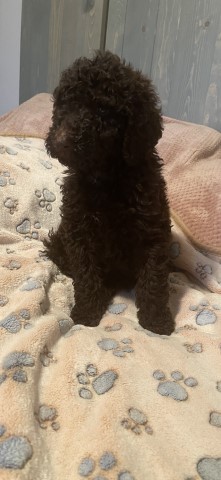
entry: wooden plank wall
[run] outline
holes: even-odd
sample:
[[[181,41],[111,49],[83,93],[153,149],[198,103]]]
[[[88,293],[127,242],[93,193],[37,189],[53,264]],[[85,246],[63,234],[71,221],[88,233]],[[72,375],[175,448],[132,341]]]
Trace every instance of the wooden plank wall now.
[[[194,122],[208,125],[221,131],[221,0],[140,0],[136,2],[132,0],[110,0],[110,4],[108,20],[106,48],[119,54],[151,77],[157,87],[162,103],[164,114],[169,116]]]
[[[35,94],[41,92],[52,92],[59,80],[60,72],[70,64],[80,55],[90,56],[94,49],[99,49],[104,41],[104,33],[101,26],[106,23],[103,15],[107,15],[107,0],[23,0],[22,11],[21,48],[20,75],[20,102],[23,102]]]
[[[81,55],[90,56],[94,49],[105,48],[117,53],[152,78],[158,90],[162,103],[163,113],[168,116],[208,125],[221,131],[221,0],[53,0],[23,0],[22,19],[20,78],[20,103],[41,91],[52,92],[59,79],[60,73],[66,67],[77,57]]]

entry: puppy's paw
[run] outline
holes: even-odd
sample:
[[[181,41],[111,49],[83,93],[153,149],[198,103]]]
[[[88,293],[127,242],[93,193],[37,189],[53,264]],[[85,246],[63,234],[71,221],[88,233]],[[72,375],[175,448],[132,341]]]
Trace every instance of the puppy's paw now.
[[[158,310],[154,312],[154,313],[149,310],[148,312],[144,312],[140,310],[138,312],[138,317],[140,325],[144,328],[151,331],[151,332],[162,335],[168,335],[168,336],[172,334],[175,328],[175,323],[172,317],[172,315],[169,308],[167,307],[163,312]]]
[[[95,314],[92,313],[94,312],[89,312],[82,310],[77,309],[76,306],[74,306],[70,314],[71,317],[75,325],[78,324],[94,327],[98,325],[101,319]]]

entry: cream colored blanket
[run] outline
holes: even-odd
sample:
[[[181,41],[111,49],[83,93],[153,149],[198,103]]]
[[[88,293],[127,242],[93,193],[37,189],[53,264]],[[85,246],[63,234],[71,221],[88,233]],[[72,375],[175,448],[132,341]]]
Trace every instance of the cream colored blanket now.
[[[205,246],[201,244],[201,252],[195,249],[179,227],[174,223],[170,255],[175,267],[170,276],[170,294],[171,308],[176,319],[176,330],[171,337],[155,335],[141,328],[137,321],[133,293],[124,292],[115,299],[98,327],[92,328],[72,324],[69,314],[73,299],[73,291],[71,281],[59,273],[56,267],[42,256],[42,240],[52,226],[56,228],[59,222],[60,186],[62,179],[62,168],[57,161],[46,157],[43,140],[31,137],[37,135],[34,129],[26,130],[14,122],[15,137],[10,124],[6,136],[0,137],[0,203],[1,207],[0,230],[0,480],[76,480],[85,478],[92,480],[221,480],[221,265],[219,256],[205,250]],[[48,95],[35,98],[35,107],[44,114],[43,98],[48,109]],[[170,143],[172,123],[167,120],[163,141]],[[26,113],[33,122],[34,113],[29,102]],[[41,123],[40,136],[44,136],[49,117],[47,113],[47,123]],[[188,125],[190,137],[197,127]],[[219,231],[216,248],[221,244]],[[195,240],[194,231],[187,230]],[[175,122],[174,136],[179,124]],[[213,210],[208,215],[213,219]],[[214,207],[220,208],[220,201]]]

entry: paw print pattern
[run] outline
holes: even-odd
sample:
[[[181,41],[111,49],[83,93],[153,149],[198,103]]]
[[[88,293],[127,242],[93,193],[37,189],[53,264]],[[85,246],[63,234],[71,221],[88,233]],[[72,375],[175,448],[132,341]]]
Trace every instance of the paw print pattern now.
[[[15,144],[14,146],[18,149],[24,151],[29,151],[31,150],[31,146],[30,145],[20,144]]]
[[[131,407],[128,411],[128,417],[123,419],[121,423],[121,424],[125,429],[130,430],[134,433],[138,435],[139,435],[144,431],[150,435],[152,435],[153,431],[148,422],[147,416],[141,411],[136,408]]]
[[[24,329],[28,329],[32,326],[30,322],[29,323],[30,317],[30,311],[27,309],[22,309],[16,314],[11,314],[6,317],[0,322],[0,326],[9,332],[14,334],[20,331],[23,326]]]
[[[20,289],[20,291],[30,291],[41,288],[42,287],[42,283],[38,280],[34,278],[30,277],[22,285]]]
[[[0,172],[0,187],[4,187],[8,185],[15,185],[16,183],[14,179],[12,177],[11,179],[10,172],[8,171],[4,171]],[[1,145],[0,147],[1,149]]]
[[[189,353],[202,353],[203,349],[202,343],[197,343],[193,344],[185,343],[184,345]]]
[[[208,275],[211,275],[212,273],[212,268],[211,266],[206,264],[207,265],[202,265],[201,263],[197,262],[197,265],[196,272],[202,280],[206,279]]]
[[[28,171],[26,172],[30,172],[30,168],[27,164],[26,166],[23,162],[19,162],[21,163],[17,165],[22,169]]]
[[[169,249],[169,255],[171,259],[175,259],[180,255],[181,251],[180,243],[178,242],[172,242]]]
[[[24,235],[26,239],[33,239],[37,240],[39,238],[39,234],[36,230],[40,229],[41,227],[41,225],[39,221],[36,221],[34,224],[34,229],[32,228],[30,220],[26,218],[20,224],[16,226],[16,231],[21,234]]]
[[[51,363],[56,363],[57,361],[54,357],[51,351],[49,351],[48,347],[45,345],[41,353],[40,354],[40,359],[41,363],[44,367],[48,367]]]
[[[8,297],[3,295],[0,295],[0,307],[4,307],[9,301]]]
[[[41,208],[45,208],[48,212],[51,212],[52,210],[52,204],[56,199],[56,197],[54,193],[49,191],[48,189],[43,189],[43,191],[37,190],[35,192],[36,197],[39,199],[39,204]]]
[[[194,387],[198,385],[198,383],[196,379],[192,377],[189,377],[184,380],[184,378],[183,374],[179,371],[173,371],[171,374],[171,378],[174,380],[166,380],[164,372],[160,370],[156,370],[153,374],[153,377],[160,382],[158,386],[157,390],[160,395],[169,397],[177,401],[184,401],[188,399],[188,395],[187,391],[179,382],[185,380],[184,383],[187,387]]]
[[[5,469],[23,469],[28,461],[30,460],[33,454],[33,449],[31,444],[27,437],[21,436],[12,435],[6,436],[7,431],[5,425],[0,425],[0,468]]]
[[[51,161],[50,161],[47,159],[40,158],[39,161],[41,164],[42,165],[47,169],[52,169],[52,165]]]
[[[83,385],[78,392],[80,397],[84,399],[91,399],[93,395],[91,388],[91,385],[96,394],[99,395],[105,394],[107,392],[113,387],[116,380],[118,378],[118,374],[113,370],[108,370],[99,375],[98,374],[97,367],[92,364],[88,364],[84,373],[77,374],[77,378],[79,385]],[[91,380],[92,376],[94,378],[92,382]]]
[[[221,412],[218,412],[214,411],[210,413],[209,423],[213,426],[220,428],[221,428]]]
[[[93,474],[93,480],[107,480],[113,478],[113,471],[117,466],[117,460],[115,456],[112,452],[108,451],[104,452],[97,462],[91,457],[87,457],[83,458],[78,468],[78,474],[82,477],[86,477],[92,479],[91,475]],[[135,479],[130,472],[125,470],[126,471],[120,471],[117,475],[117,480],[135,480]],[[108,476],[110,471],[111,476],[112,477]]]
[[[16,199],[14,200],[10,197],[8,197],[4,202],[4,207],[8,209],[10,214],[13,215],[17,210],[18,204],[18,200]]]
[[[221,477],[221,458],[218,458],[206,457],[201,459],[200,459],[197,465],[197,472],[202,480],[219,480]]]
[[[126,353],[130,353],[134,352],[134,350],[130,345],[132,344],[132,340],[128,338],[123,339],[119,342],[114,339],[108,338],[103,338],[102,340],[98,341],[97,345],[98,345],[100,349],[107,351],[112,351],[113,355],[120,357],[125,357]]]
[[[108,326],[110,325],[105,326],[105,331],[109,331],[107,332],[114,331],[118,331],[122,329],[123,325],[120,323],[113,323],[115,324]]]
[[[15,260],[11,260],[5,264],[4,267],[8,269],[9,270],[16,270],[20,269],[22,265],[21,264],[19,261]]]
[[[127,307],[128,306],[124,303],[115,303],[117,304],[113,304],[109,305],[108,309],[109,313],[115,314],[117,315],[123,312]]]
[[[197,311],[195,319],[197,325],[202,326],[215,323],[217,320],[217,316],[214,310],[220,310],[221,306],[215,304],[211,306],[207,300],[203,300],[198,304],[200,305],[190,305],[189,309],[192,311]]]
[[[53,407],[45,405],[41,405],[39,408],[38,413],[34,414],[39,424],[41,429],[47,429],[49,425],[52,429],[56,431],[60,429],[60,424],[56,419],[58,415],[57,410]]]
[[[7,379],[11,378],[14,381],[22,383],[26,383],[28,379],[26,371],[25,372],[24,367],[33,367],[35,363],[33,357],[29,353],[25,352],[18,352],[16,351],[9,354],[4,358],[2,366],[3,368],[3,373],[0,374],[0,385],[4,383]]]
[[[71,328],[73,324],[71,320],[69,319],[62,319],[58,321],[58,323],[61,335],[64,335],[68,333]]]

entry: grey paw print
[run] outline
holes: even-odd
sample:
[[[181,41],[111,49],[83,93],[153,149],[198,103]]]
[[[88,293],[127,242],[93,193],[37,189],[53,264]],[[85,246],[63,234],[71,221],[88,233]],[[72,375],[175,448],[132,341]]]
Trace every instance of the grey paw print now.
[[[122,329],[123,325],[120,323],[113,323],[115,324],[105,326],[105,331],[109,331],[107,332],[114,331],[118,331]]]
[[[6,436],[7,431],[5,425],[0,425],[0,469],[23,469],[27,462],[29,461],[33,454],[33,449],[30,442],[26,437],[22,436],[12,435]]]
[[[0,154],[2,154],[6,153],[10,155],[16,155],[19,153],[16,150],[11,147],[6,146],[1,144],[0,147]]]
[[[218,412],[214,411],[210,413],[209,423],[213,426],[220,428],[221,428],[221,412]]]
[[[198,383],[196,379],[192,377],[184,378],[183,374],[179,371],[172,371],[171,376],[172,380],[166,380],[166,377],[163,371],[157,370],[153,372],[153,377],[160,382],[158,386],[157,390],[160,395],[169,397],[177,401],[184,401],[188,399],[188,395],[187,391],[179,382],[184,381],[185,386],[190,387],[194,387],[198,385]]]
[[[29,151],[31,150],[31,146],[30,145],[26,145],[23,143],[21,144],[14,144],[14,148],[15,147],[20,150],[25,151]]]
[[[24,329],[28,329],[32,327],[32,324],[29,322],[30,318],[30,311],[27,309],[23,309],[18,312],[19,313],[13,314],[11,314],[6,317],[0,322],[0,326],[9,332],[14,334],[20,331],[23,326]]]
[[[48,212],[51,212],[52,210],[52,204],[56,199],[56,197],[54,193],[49,191],[48,189],[43,189],[43,191],[40,190],[36,190],[35,193],[36,196],[39,200],[39,204],[41,208],[45,208]]]
[[[190,305],[189,309],[192,311],[196,311],[197,312],[195,318],[196,324],[200,326],[202,326],[215,323],[217,320],[217,316],[214,310],[221,310],[221,305],[216,304],[210,305],[208,301],[207,300],[203,300],[197,305]]]
[[[9,301],[8,297],[3,295],[0,295],[0,307],[4,307]]]
[[[113,469],[117,469],[117,460],[115,456],[112,452],[108,451],[104,452],[97,462],[91,457],[87,457],[83,458],[78,468],[78,474],[82,477],[86,477],[92,479],[92,473],[93,475],[93,480],[108,480],[113,478]],[[117,476],[117,480],[135,480],[135,479],[130,472],[125,470],[118,473],[116,472]],[[110,478],[109,473],[111,476]]]
[[[45,345],[41,353],[40,354],[40,361],[44,367],[48,367],[51,363],[56,363],[57,361],[54,357],[52,352],[48,349],[47,345]]]
[[[4,202],[4,207],[8,209],[10,214],[13,215],[17,209],[18,205],[18,201],[16,198],[15,200],[10,197],[7,197],[5,201]]]
[[[8,261],[6,264],[2,265],[9,270],[19,270],[21,267],[22,266],[20,262],[16,260],[12,260]]]
[[[42,158],[40,158],[39,161],[45,168],[49,170],[50,169],[52,169],[52,164],[50,160]]]
[[[175,259],[180,255],[181,251],[180,243],[178,242],[172,242],[169,249],[169,255],[171,259]]]
[[[220,480],[221,476],[221,458],[218,458],[207,457],[200,459],[197,465],[197,471],[200,476],[201,480]]]
[[[26,239],[33,239],[37,240],[39,238],[39,234],[37,230],[41,228],[41,224],[37,220],[34,224],[34,227],[31,226],[31,224],[30,220],[26,218],[21,223],[16,226],[16,231],[21,234],[24,235]]]
[[[0,375],[0,385],[10,378],[14,381],[21,383],[26,383],[28,379],[26,371],[25,372],[24,367],[33,367],[35,363],[33,357],[29,353],[25,352],[18,352],[16,351],[9,354],[4,358],[2,366],[4,371]]]
[[[200,278],[203,279],[207,278],[207,276],[212,274],[212,268],[211,266],[206,264],[207,265],[202,265],[201,263],[197,262],[197,264],[196,273],[199,274]]]
[[[130,353],[134,352],[134,350],[130,345],[132,344],[132,340],[128,338],[121,339],[119,343],[117,340],[109,338],[104,338],[96,343],[98,345],[100,349],[107,351],[112,351],[113,355],[120,357],[125,357],[126,353]]]
[[[128,417],[123,419],[121,423],[121,424],[125,429],[130,430],[134,433],[138,435],[140,435],[143,431],[151,435],[153,434],[153,431],[148,422],[148,419],[146,415],[141,411],[136,408],[131,407],[128,411]]]
[[[197,343],[193,344],[185,343],[184,345],[189,353],[202,353],[203,351],[203,347],[202,343]]]
[[[16,183],[14,179],[12,177],[11,179],[10,172],[8,171],[4,171],[0,172],[0,187],[4,187],[8,185],[15,185]]]
[[[68,318],[69,319],[63,318],[65,319],[58,320],[59,329],[61,334],[62,335],[64,336],[65,335],[69,332],[73,324],[71,320]]]
[[[56,420],[58,416],[58,414],[56,408],[49,406],[45,405],[41,405],[37,413],[35,413],[35,416],[39,424],[39,425],[42,429],[46,429],[50,426],[55,431],[59,430],[60,428],[60,423]]]
[[[118,374],[113,370],[108,370],[99,375],[98,374],[97,367],[92,364],[87,364],[86,368],[84,373],[78,373],[77,376],[78,384],[83,385],[78,392],[80,397],[84,399],[90,399],[94,396],[91,388],[92,387],[94,391],[98,396],[104,394],[110,390],[114,385],[115,381],[118,377]]]
[[[15,138],[18,142],[25,143],[30,145],[32,142],[31,140],[26,137],[16,136]]]
[[[22,162],[21,162],[16,166],[18,166],[22,169],[28,171],[26,172],[30,172],[30,167]]]
[[[111,313],[117,315],[121,313],[126,310],[127,306],[125,303],[114,303],[116,304],[112,303],[114,304],[109,305],[108,309],[109,313]]]

